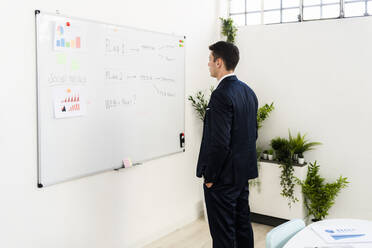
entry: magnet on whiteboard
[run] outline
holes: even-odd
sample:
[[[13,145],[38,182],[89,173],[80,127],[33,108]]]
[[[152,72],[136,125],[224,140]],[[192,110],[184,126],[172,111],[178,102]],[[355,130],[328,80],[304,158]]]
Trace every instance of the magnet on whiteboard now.
[[[123,159],[123,164],[124,168],[132,167],[133,166],[132,162],[130,158],[125,158],[127,159]]]

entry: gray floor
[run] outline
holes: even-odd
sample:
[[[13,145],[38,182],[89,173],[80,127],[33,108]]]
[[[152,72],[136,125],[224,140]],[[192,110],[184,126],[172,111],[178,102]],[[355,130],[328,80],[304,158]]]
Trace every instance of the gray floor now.
[[[212,246],[211,238],[209,232],[208,226],[203,217],[188,225],[144,247],[147,248],[211,248]],[[260,224],[252,223],[253,229],[254,230],[255,248],[265,248],[265,239],[266,235],[273,227]]]

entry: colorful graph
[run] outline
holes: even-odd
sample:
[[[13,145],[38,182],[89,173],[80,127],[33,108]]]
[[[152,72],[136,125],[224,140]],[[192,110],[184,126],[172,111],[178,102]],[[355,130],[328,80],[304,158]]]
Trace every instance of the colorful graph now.
[[[79,33],[79,28],[75,26],[72,26],[70,22],[65,22],[67,23],[60,23],[56,24],[55,29],[55,44],[54,46],[56,50],[64,49],[68,48],[79,49],[82,47],[82,36],[80,32]]]
[[[75,111],[80,111],[80,104],[75,104],[71,106],[70,107],[68,111],[70,112]]]
[[[70,87],[68,88],[56,88],[54,91],[55,113],[55,118],[66,118],[70,117],[81,116],[85,114],[86,105],[85,107],[86,102],[83,95],[81,87]]]
[[[73,96],[65,97],[65,99],[61,101],[62,105],[63,103],[62,112],[66,112],[80,111],[80,99],[79,95],[75,95]],[[64,103],[70,103],[68,107],[69,108],[66,108],[66,104]]]
[[[56,40],[56,46],[58,47],[75,48],[81,48],[81,47],[80,43],[81,45],[80,37],[77,37],[73,40],[67,41],[66,42],[64,38],[63,38]]]
[[[62,103],[77,102],[81,101],[80,100],[80,99],[79,95],[76,96],[75,94],[75,96],[67,97],[63,100],[62,99]]]
[[[62,26],[58,26],[57,28],[57,32],[60,33],[58,34],[62,36],[64,33],[64,28]]]

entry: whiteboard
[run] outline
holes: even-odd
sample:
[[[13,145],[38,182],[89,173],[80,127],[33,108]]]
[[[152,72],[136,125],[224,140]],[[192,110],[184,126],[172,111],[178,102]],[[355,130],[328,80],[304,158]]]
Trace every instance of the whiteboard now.
[[[134,28],[63,16],[35,11],[36,21],[36,33],[38,121],[38,186],[43,187],[68,180],[123,167],[123,160],[138,163],[166,155],[184,151],[180,143],[180,134],[184,133],[185,75],[185,37],[142,30]]]

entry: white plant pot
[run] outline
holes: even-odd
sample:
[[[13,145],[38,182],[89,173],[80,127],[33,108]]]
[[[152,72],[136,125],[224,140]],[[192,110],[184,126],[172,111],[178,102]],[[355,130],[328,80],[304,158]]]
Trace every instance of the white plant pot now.
[[[263,157],[263,158],[267,160],[268,158],[268,154],[265,154],[264,152]]]
[[[304,165],[305,159],[304,158],[298,158],[298,163],[302,165],[303,163]]]
[[[269,153],[268,158],[269,160],[273,160],[273,155],[270,155]]]

